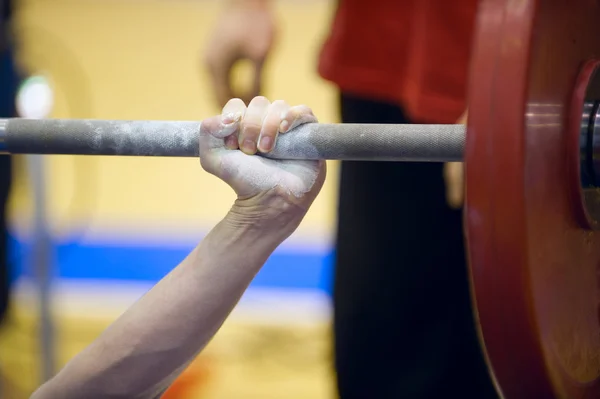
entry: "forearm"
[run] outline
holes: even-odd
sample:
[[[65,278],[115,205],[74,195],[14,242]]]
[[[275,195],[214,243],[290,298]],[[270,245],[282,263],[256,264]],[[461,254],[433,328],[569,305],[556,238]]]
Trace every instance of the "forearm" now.
[[[215,227],[184,261],[127,311],[93,343],[75,358],[52,380],[32,396],[36,399],[62,398],[154,398],[169,385],[179,372],[203,349],[220,327],[260,268],[276,248],[293,230],[295,221],[276,226],[264,226],[249,220],[242,220],[231,213]]]

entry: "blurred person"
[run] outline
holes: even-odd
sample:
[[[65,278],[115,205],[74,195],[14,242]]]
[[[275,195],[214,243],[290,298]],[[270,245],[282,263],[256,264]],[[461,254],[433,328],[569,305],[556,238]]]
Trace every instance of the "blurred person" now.
[[[466,398],[497,398],[479,343],[471,301],[462,225],[463,164],[371,162],[341,162],[333,294],[335,368],[340,398],[438,398],[453,394]],[[341,119],[343,123],[455,123],[466,110],[466,87],[471,44],[478,0],[383,0],[377,1],[339,0],[330,31],[321,51],[318,69],[320,76],[338,87]],[[271,0],[228,0],[209,41],[205,58],[217,100],[221,103],[234,96],[254,96],[260,92],[262,68],[276,40],[276,17]],[[255,76],[250,93],[234,93],[230,76],[235,61],[247,59],[255,66]]]
[[[295,231],[322,187],[326,174],[325,161],[278,161],[244,153],[254,153],[258,147],[268,151],[272,147],[259,144],[258,136],[274,141],[279,131],[283,133],[303,123],[317,121],[311,110],[304,106],[289,107],[284,101],[271,102],[262,96],[252,100],[247,107],[241,100],[233,99],[225,105],[222,115],[204,120],[200,132],[200,158],[202,167],[228,184],[237,193],[237,198],[227,214],[184,260],[112,324],[89,346],[76,356],[54,377],[33,393],[32,399],[158,398],[215,335],[254,277],[275,249]],[[252,134],[254,151],[238,151],[239,131]]]
[[[11,0],[0,0],[0,118],[15,117],[16,113],[15,99],[19,82],[19,78],[14,61],[14,44],[11,33],[10,25],[12,13],[12,7]],[[7,249],[8,239],[7,212],[7,203],[11,184],[12,164],[10,155],[0,155],[0,326],[5,317],[9,301],[9,270]]]

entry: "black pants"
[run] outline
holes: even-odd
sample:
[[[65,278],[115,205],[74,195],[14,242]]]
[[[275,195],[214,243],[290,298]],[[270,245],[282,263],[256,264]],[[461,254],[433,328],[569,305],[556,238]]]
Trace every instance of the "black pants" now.
[[[2,324],[9,302],[9,270],[8,263],[7,242],[8,238],[7,229],[6,207],[11,184],[12,164],[10,156],[0,155],[0,325]],[[5,117],[12,117],[16,115],[15,104],[15,97],[19,80],[13,60],[11,51],[0,52],[0,118]]]
[[[463,399],[474,398],[478,399],[497,398],[478,343],[470,298],[462,228],[462,213],[447,207],[442,163],[343,162],[341,173],[334,290],[334,322],[335,362],[339,394],[342,399],[435,398],[455,397]],[[346,123],[410,123],[399,106],[343,95],[341,99],[342,120]]]

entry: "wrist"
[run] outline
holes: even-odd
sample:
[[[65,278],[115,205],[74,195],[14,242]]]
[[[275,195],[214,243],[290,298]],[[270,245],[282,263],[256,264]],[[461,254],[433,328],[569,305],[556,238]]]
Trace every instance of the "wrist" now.
[[[217,259],[221,264],[239,267],[254,274],[260,269],[272,254],[289,236],[295,229],[294,221],[288,220],[279,220],[280,225],[276,225],[275,221],[255,214],[240,210],[234,205],[221,222],[219,222],[201,242],[194,252],[204,260]]]
[[[276,194],[275,189],[268,192],[262,193],[255,197],[243,199],[237,199],[226,216],[228,223],[242,229],[254,229],[259,230],[263,233],[271,233],[285,236],[284,239],[295,231],[306,214],[307,210],[299,204],[294,203]]]

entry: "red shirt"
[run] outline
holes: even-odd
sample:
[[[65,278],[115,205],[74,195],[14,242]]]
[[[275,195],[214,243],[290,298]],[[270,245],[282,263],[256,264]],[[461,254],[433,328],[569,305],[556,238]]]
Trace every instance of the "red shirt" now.
[[[401,106],[413,121],[427,123],[455,123],[466,108],[466,87],[469,64],[469,57],[478,0],[340,0],[330,34],[322,49],[319,65],[320,75],[338,86],[342,91],[372,99],[393,102]]]

